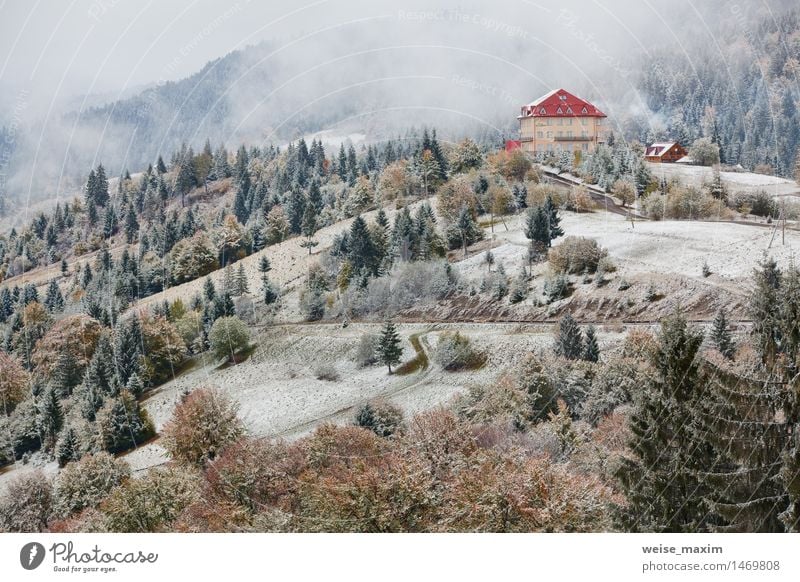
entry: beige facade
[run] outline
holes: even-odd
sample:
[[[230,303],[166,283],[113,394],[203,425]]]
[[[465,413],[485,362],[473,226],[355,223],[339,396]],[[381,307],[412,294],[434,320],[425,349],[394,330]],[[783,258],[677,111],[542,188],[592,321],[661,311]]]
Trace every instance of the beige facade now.
[[[589,152],[593,151],[599,143],[605,142],[607,135],[607,128],[606,119],[595,116],[584,116],[542,117],[528,116],[519,118],[520,126],[520,148],[529,153],[540,153],[568,151],[576,151]]]

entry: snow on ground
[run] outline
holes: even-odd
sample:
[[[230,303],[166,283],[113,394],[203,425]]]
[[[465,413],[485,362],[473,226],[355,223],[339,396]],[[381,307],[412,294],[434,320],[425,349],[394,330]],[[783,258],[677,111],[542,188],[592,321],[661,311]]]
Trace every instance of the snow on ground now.
[[[144,403],[158,430],[162,429],[184,390],[204,385],[215,386],[235,399],[240,404],[240,415],[252,436],[274,438],[295,438],[307,433],[321,422],[350,423],[359,405],[373,398],[384,398],[401,407],[407,416],[445,404],[469,386],[490,383],[534,349],[548,349],[552,342],[552,327],[547,325],[499,323],[495,324],[397,324],[403,343],[403,362],[416,356],[408,337],[417,333],[431,361],[428,369],[405,375],[388,375],[384,366],[357,367],[354,361],[356,347],[362,334],[379,332],[382,324],[351,324],[346,328],[333,324],[279,325],[265,329],[255,340],[260,344],[250,359],[235,366],[218,370],[213,363],[202,366],[164,385]],[[489,355],[486,365],[479,370],[464,372],[447,372],[436,366],[431,357],[438,337],[444,330],[457,330],[468,335],[476,348],[486,350]],[[125,456],[134,471],[166,461],[163,449],[155,441]],[[315,368],[321,364],[334,365],[341,379],[334,382],[315,379]],[[601,344],[607,346],[621,337],[617,331],[599,334]]]
[[[724,183],[734,192],[739,191],[752,192],[763,190],[773,196],[790,195],[788,194],[800,195],[800,187],[796,182],[778,177],[746,172],[721,172],[720,176]],[[659,179],[663,177],[667,179],[677,178],[686,183],[696,186],[700,186],[711,181],[713,177],[713,171],[711,167],[680,164],[661,164],[647,162],[648,166],[653,175]]]
[[[331,246],[336,235],[350,228],[353,218],[319,229],[314,238],[319,244],[309,257],[307,249],[300,246],[304,242],[304,237],[295,237],[268,247],[237,262],[233,268],[238,269],[240,265],[244,265],[250,291],[255,296],[261,296],[261,274],[258,270],[258,264],[261,256],[268,256],[272,269],[268,274],[273,283],[286,287],[294,286],[306,276],[309,266],[316,261],[319,254]],[[155,302],[167,301],[171,302],[178,298],[188,301],[195,295],[201,294],[205,276],[140,300],[135,307],[142,308]],[[221,288],[224,278],[224,269],[219,269],[209,275],[217,288]],[[390,207],[384,209],[389,219],[392,223],[398,210]],[[361,215],[369,222],[373,222],[377,211],[371,211]],[[412,212],[424,202],[418,202],[410,206]],[[434,203],[434,198],[428,201]]]
[[[676,274],[691,277],[699,276],[704,262],[708,262],[712,272],[727,279],[747,279],[766,252],[785,265],[793,255],[800,253],[800,233],[788,228],[786,232],[785,245],[781,245],[781,232],[773,227],[705,221],[636,221],[634,225],[623,217],[613,213],[600,211],[586,214],[562,212],[562,227],[565,234],[593,238],[608,251],[621,273],[632,274],[656,273],[663,274]],[[519,264],[526,258],[528,241],[523,234],[524,216],[520,215],[507,220],[509,231],[495,227],[495,235],[501,246],[491,249],[497,262],[502,259],[508,273],[516,272]],[[459,263],[459,268],[470,274],[486,268],[482,253]]]

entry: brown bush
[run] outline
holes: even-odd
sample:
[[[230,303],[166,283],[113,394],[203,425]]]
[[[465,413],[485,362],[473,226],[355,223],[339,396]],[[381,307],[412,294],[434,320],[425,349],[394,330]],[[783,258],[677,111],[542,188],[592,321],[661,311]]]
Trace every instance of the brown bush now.
[[[70,372],[77,376],[82,376],[93,354],[102,330],[100,323],[93,318],[83,314],[64,317],[55,323],[51,329],[37,342],[36,347],[32,360],[37,372],[49,378],[53,369],[59,362],[59,358],[65,353],[72,368]]]
[[[584,272],[594,273],[597,269],[600,260],[607,256],[607,250],[601,247],[596,240],[582,237],[568,236],[557,246],[551,249],[548,254],[548,260],[553,269],[558,273],[580,274]]]
[[[27,394],[27,384],[29,380],[29,375],[22,365],[15,357],[0,350],[0,409],[6,415],[10,414],[16,405],[24,399]]]
[[[214,389],[205,387],[194,390],[176,407],[171,418],[162,430],[162,444],[175,460],[191,465],[202,466],[208,461],[212,460],[227,446],[239,439],[245,431],[243,425],[237,414],[238,406],[225,395]]]

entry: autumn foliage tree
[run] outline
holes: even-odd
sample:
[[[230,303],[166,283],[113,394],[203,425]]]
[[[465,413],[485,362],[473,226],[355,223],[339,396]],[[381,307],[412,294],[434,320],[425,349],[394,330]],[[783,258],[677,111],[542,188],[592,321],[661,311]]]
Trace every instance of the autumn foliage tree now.
[[[244,432],[243,424],[237,415],[238,407],[230,398],[214,389],[208,388],[199,388],[190,393],[175,409],[171,418],[162,431],[162,444],[174,459],[190,465],[201,466],[216,457],[224,447],[236,441]]]

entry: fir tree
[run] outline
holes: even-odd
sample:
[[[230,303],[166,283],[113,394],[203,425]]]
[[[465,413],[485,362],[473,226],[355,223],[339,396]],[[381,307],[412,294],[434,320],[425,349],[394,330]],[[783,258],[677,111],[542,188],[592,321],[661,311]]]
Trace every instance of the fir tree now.
[[[266,255],[260,257],[258,265],[258,269],[260,273],[264,274],[270,271],[271,269],[270,261]]]
[[[551,246],[551,241],[563,235],[564,231],[560,226],[560,218],[558,214],[558,210],[553,201],[551,196],[549,194],[545,201],[543,209],[546,217],[547,217],[547,225],[549,232],[549,238],[547,242],[547,247]]]
[[[203,289],[203,293],[206,301],[210,302],[214,300],[216,295],[216,290],[213,282],[210,277],[206,277],[204,281]]]
[[[235,282],[236,292],[238,296],[241,296],[249,293],[249,285],[247,276],[245,271],[244,264],[240,262],[236,273]]]
[[[278,298],[278,291],[272,283],[266,273],[262,277],[262,297],[266,306],[275,303]]]
[[[589,325],[586,330],[585,337],[583,359],[590,362],[598,362],[600,353],[600,351],[596,336],[596,332],[594,326]]]
[[[348,257],[355,272],[365,269],[373,274],[377,274],[377,251],[374,245],[367,225],[363,218],[359,215],[354,219],[349,232],[349,250]]]
[[[62,294],[56,281],[52,280],[48,286],[44,304],[48,311],[52,312],[59,312],[63,311],[65,302]]]
[[[584,354],[584,345],[583,334],[575,321],[568,312],[559,322],[556,334],[554,351],[558,355],[573,360],[582,358]]]
[[[81,456],[80,445],[76,433],[72,427],[68,426],[64,431],[63,435],[57,446],[56,453],[56,457],[59,467],[63,468],[67,463],[79,460]]]
[[[717,312],[712,324],[711,337],[714,344],[719,351],[725,357],[732,360],[734,357],[735,349],[728,326],[727,316],[725,310],[721,308]]]
[[[651,382],[635,395],[635,409],[630,419],[632,457],[623,460],[618,474],[627,498],[627,506],[619,512],[619,518],[629,531],[678,532],[698,532],[708,530],[712,521],[707,502],[708,489],[697,475],[700,470],[710,470],[715,464],[715,457],[709,447],[698,441],[698,434],[702,434],[702,427],[698,419],[698,410],[704,397],[700,390],[708,384],[702,376],[697,355],[703,340],[703,335],[688,327],[684,318],[676,314],[662,321],[658,344],[651,357],[655,373]]]
[[[525,229],[525,235],[535,245],[545,248],[550,245],[550,236],[551,232],[548,226],[548,215],[543,207],[529,208],[527,215]]]
[[[61,429],[64,420],[63,411],[55,389],[51,388],[45,392],[39,404],[39,426],[42,433],[48,449],[54,446],[58,433]]]
[[[390,375],[392,372],[391,366],[400,362],[402,354],[401,342],[395,326],[391,320],[387,320],[381,334],[377,348],[377,354],[380,362],[387,365]]]
[[[132,244],[136,239],[140,226],[137,219],[136,213],[132,204],[130,204],[127,209],[125,219],[125,226],[124,226],[126,241],[128,244]]]
[[[163,174],[167,172],[167,169],[165,164],[161,155],[159,155],[157,161],[156,165],[156,169],[159,175]]]

